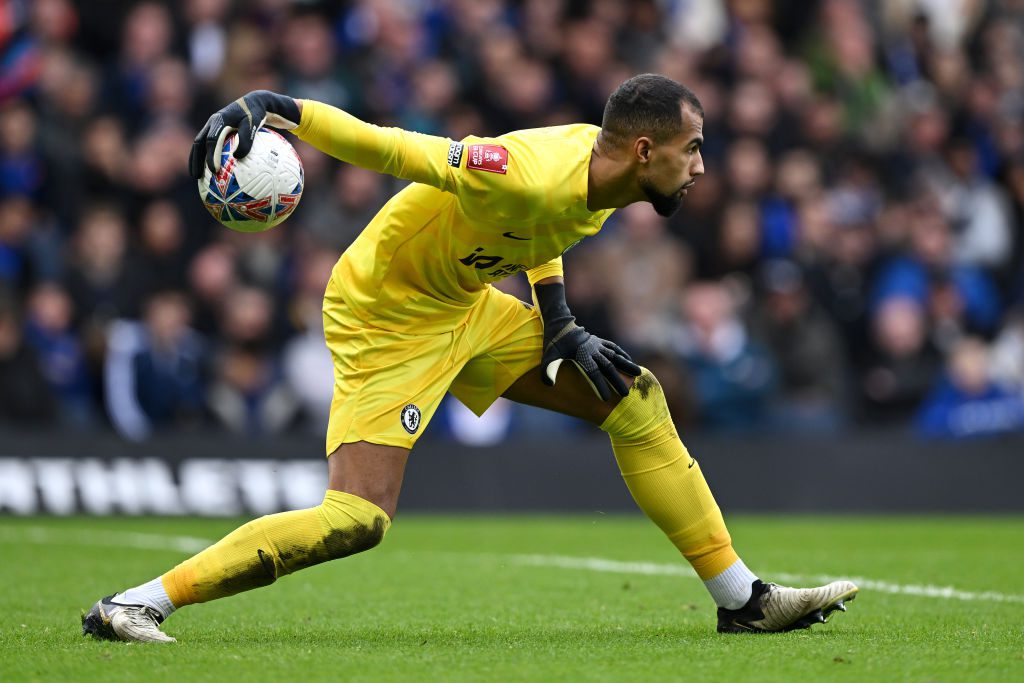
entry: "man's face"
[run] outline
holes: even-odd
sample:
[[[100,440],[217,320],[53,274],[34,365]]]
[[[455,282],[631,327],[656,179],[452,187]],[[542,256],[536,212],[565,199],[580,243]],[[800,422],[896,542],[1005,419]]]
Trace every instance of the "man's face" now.
[[[683,124],[681,132],[675,137],[660,143],[650,142],[639,177],[640,186],[648,200],[659,215],[669,217],[677,211],[689,189],[704,171],[703,161],[701,157],[703,118],[684,103],[682,107]]]

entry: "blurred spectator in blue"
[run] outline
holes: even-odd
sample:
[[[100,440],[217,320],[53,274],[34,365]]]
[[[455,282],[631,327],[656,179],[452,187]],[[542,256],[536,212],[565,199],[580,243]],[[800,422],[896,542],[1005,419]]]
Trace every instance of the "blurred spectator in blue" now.
[[[17,96],[32,88],[37,81],[42,70],[42,56],[39,41],[40,36],[27,29],[24,8],[11,6],[13,2],[4,6],[4,16],[0,23],[0,103]]]
[[[112,107],[123,120],[139,126],[149,123],[144,116],[145,102],[151,84],[152,68],[169,54],[174,38],[174,28],[172,18],[167,7],[163,3],[149,1],[135,4],[125,17],[122,27],[119,59],[106,80],[108,88],[105,99],[108,107]]]
[[[29,248],[35,211],[32,203],[25,196],[13,196],[0,201],[0,286],[7,286],[14,290],[24,291],[33,277]]]
[[[673,349],[688,371],[693,383],[699,423],[706,429],[721,431],[743,431],[762,426],[776,383],[776,368],[766,350],[751,338],[749,331],[738,316],[728,290],[723,284],[715,282],[697,282],[686,288],[682,296],[683,323],[672,340]]]
[[[877,424],[886,425],[904,424],[912,416],[931,387],[941,363],[939,353],[929,341],[927,315],[922,303],[913,298],[893,296],[877,306],[871,317],[871,355],[861,375],[865,417]]]
[[[752,326],[758,337],[767,343],[778,365],[779,395],[771,402],[771,420],[779,429],[789,432],[834,431],[843,424],[848,369],[845,362],[846,354],[836,325],[810,296],[799,266],[791,261],[773,260],[763,264],[760,278],[764,299]]]
[[[207,395],[208,407],[219,424],[230,432],[254,436],[278,433],[294,425],[299,417],[300,404],[286,382],[278,358],[272,353],[271,344],[274,310],[272,299],[265,291],[254,287],[242,286],[232,290],[224,301],[221,332],[224,343],[217,355],[211,384]]]
[[[985,436],[1024,430],[1024,395],[1011,393],[989,378],[989,349],[981,339],[968,337],[957,343],[948,359],[946,375],[929,395],[917,413],[915,424],[918,433],[926,437],[959,438]]]
[[[284,383],[280,367],[269,353],[257,347],[234,345],[225,348],[217,355],[215,377],[208,393],[209,407],[220,426],[232,433],[254,437],[279,433],[294,425],[299,416],[299,403]]]
[[[93,388],[81,342],[72,328],[73,304],[67,292],[57,283],[43,283],[32,291],[29,298],[25,326],[25,337],[40,359],[40,367],[58,402],[61,420],[73,428],[87,428],[95,426],[97,419],[95,404],[96,393]]]
[[[113,426],[123,437],[134,440],[144,439],[153,431],[160,428],[180,429],[198,423],[202,416],[205,378],[205,344],[201,337],[189,327],[190,313],[188,302],[183,293],[168,290],[154,294],[146,303],[143,323],[120,319],[111,324],[104,372],[106,407]]]
[[[45,178],[45,164],[43,156],[37,146],[37,134],[38,122],[36,114],[26,103],[20,100],[15,100],[0,108],[0,196],[19,194],[37,198],[43,186]]]
[[[944,328],[989,334],[993,332],[1001,314],[1000,295],[993,280],[985,271],[975,266],[953,263],[953,237],[949,223],[935,205],[926,198],[917,203],[916,209],[911,215],[909,253],[897,255],[889,260],[880,271],[872,295],[874,305],[895,296],[912,298],[929,309],[941,334],[946,334]]]
[[[12,297],[8,291],[0,290],[0,422],[15,427],[36,426],[53,423],[56,417],[57,407],[50,388],[40,366],[40,360],[34,349],[25,342],[20,314]]]
[[[803,201],[811,199],[822,192],[821,165],[812,154],[803,149],[794,149],[783,155],[778,164],[776,172],[774,192],[761,203],[761,216],[762,232],[760,253],[767,258],[794,258],[800,245],[800,231],[799,208]]]
[[[74,302],[80,325],[102,327],[115,318],[126,317],[131,318],[138,315],[143,295],[144,276],[136,260],[129,257],[125,222],[122,213],[110,206],[100,205],[89,208],[83,215],[76,231],[66,267],[65,285]]]

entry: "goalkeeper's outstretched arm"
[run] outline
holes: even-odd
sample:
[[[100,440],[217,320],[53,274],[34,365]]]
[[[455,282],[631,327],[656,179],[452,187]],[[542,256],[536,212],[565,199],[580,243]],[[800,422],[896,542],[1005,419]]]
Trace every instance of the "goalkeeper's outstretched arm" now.
[[[297,100],[285,95],[264,91],[252,91],[213,114],[194,140],[189,162],[191,175],[202,178],[204,162],[213,172],[218,171],[221,150],[226,136],[232,130],[238,130],[239,143],[234,154],[239,160],[248,154],[257,130],[264,125],[290,131],[320,150],[345,162],[414,182],[427,184],[449,192],[456,192],[458,183],[453,175],[448,154],[453,142],[445,138],[369,124],[335,107],[311,100]]]
[[[450,172],[447,153],[453,141],[446,138],[369,124],[342,110],[326,104],[310,100],[300,100],[301,120],[293,133],[316,148],[342,161],[402,179],[430,185],[446,191],[454,191],[455,181]]]

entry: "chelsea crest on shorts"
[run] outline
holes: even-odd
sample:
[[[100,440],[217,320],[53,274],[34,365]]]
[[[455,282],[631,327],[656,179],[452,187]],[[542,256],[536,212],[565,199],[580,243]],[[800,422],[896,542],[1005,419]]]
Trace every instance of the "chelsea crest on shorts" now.
[[[419,427],[421,420],[421,413],[419,408],[413,404],[408,404],[401,411],[400,419],[403,427],[410,434],[415,434]]]

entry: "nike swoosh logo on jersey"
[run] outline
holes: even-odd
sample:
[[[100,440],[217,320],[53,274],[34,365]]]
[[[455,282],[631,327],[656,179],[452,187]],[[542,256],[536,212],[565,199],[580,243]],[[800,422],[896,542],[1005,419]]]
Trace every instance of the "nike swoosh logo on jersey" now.
[[[532,238],[526,237],[520,237],[516,236],[510,231],[505,233],[501,236],[508,238],[516,240],[524,241],[528,241]]]

